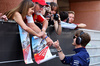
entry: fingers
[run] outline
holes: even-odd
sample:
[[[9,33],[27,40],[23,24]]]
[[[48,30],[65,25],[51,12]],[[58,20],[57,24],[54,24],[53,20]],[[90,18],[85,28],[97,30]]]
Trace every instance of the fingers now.
[[[2,18],[0,19],[4,19],[6,22],[8,19],[6,15],[4,15],[0,17]]]
[[[53,43],[48,42],[47,44],[49,47],[53,45]]]
[[[60,47],[59,46],[59,41],[58,40],[54,42],[52,46],[56,48]]]
[[[58,39],[57,42],[58,43],[59,43]]]
[[[45,32],[42,31],[42,32],[37,33],[40,35],[38,37],[42,38],[40,37],[44,36]]]

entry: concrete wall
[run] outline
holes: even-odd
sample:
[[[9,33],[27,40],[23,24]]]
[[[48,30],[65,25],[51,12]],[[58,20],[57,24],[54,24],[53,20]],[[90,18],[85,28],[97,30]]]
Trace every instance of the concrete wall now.
[[[59,11],[68,11],[69,9],[69,0],[44,0],[47,2],[56,2],[57,3],[59,7]]]
[[[87,24],[86,30],[87,29],[100,30],[100,1],[87,1],[85,2],[71,2],[70,5],[70,10],[76,11],[75,12],[76,14],[75,19],[75,23],[83,23]]]
[[[22,0],[0,0],[0,12],[3,13],[11,9],[16,7]]]
[[[85,31],[83,32],[86,32],[90,34],[91,38],[91,40],[86,47],[86,48],[90,55],[90,65],[88,66],[100,66],[100,31],[94,30],[83,29],[81,29]]]
[[[62,11],[68,11],[69,9],[69,0],[58,0],[59,10]]]

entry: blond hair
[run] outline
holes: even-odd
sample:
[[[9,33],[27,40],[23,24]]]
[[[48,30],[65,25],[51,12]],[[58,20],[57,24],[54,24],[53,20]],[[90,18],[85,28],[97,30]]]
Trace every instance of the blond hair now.
[[[73,11],[68,11],[68,14],[74,14],[75,16],[75,12]]]

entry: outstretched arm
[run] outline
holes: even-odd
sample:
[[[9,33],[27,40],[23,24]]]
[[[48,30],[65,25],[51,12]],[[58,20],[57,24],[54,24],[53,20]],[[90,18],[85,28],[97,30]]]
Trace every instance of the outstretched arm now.
[[[39,33],[39,34],[34,31],[29,27],[25,24],[20,13],[19,12],[15,12],[14,16],[13,17],[14,20],[26,31],[33,35],[40,37],[44,35],[43,33]]]
[[[86,24],[82,23],[76,25],[78,26],[76,27],[81,28],[85,28],[86,26]]]
[[[54,42],[53,47],[55,47],[57,49],[60,60],[63,60],[65,57],[65,55],[62,51],[61,47],[59,45],[59,41],[58,40]]]
[[[60,15],[58,13],[58,20],[54,20],[54,24],[55,30],[58,35],[60,35],[62,31],[61,22]]]
[[[43,34],[44,32],[44,34],[42,38],[45,39],[46,39],[48,47],[49,45],[50,47],[53,43],[53,41],[45,34],[46,29],[45,29],[41,31],[41,29],[36,25],[32,19],[34,18],[32,16],[28,16],[27,18],[28,22],[27,20],[27,25],[33,30],[38,33],[42,32]],[[44,20],[44,24],[43,28],[47,28],[47,25],[45,21]]]
[[[61,24],[56,21],[54,21],[54,27],[57,34],[60,35],[62,31],[62,29]]]
[[[48,21],[45,19],[42,24],[43,26],[42,27],[42,31],[46,32],[46,30],[48,26]]]

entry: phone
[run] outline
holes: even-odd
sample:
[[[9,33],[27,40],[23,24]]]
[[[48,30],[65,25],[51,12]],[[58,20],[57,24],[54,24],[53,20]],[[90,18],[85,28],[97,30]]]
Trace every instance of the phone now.
[[[69,19],[68,17],[66,23],[69,23]]]

